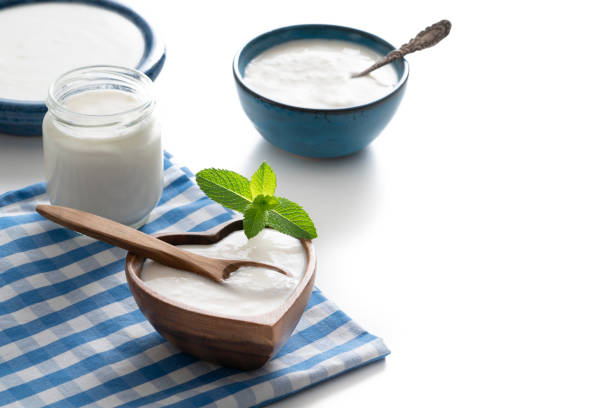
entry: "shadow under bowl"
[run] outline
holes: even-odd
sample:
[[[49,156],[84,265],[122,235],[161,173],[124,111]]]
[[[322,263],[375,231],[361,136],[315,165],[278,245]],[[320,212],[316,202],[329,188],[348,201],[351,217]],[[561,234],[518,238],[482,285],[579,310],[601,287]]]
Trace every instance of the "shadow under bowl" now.
[[[384,56],[395,48],[390,43],[370,33],[352,28],[333,25],[307,24],[279,28],[261,35],[247,43],[236,55],[233,62],[233,72],[240,101],[244,111],[261,135],[270,143],[288,152],[302,156],[320,158],[340,157],[354,153],[364,148],[376,138],[392,118],[403,96],[409,73],[409,65],[405,59],[400,59],[391,63],[398,76],[398,82],[390,92],[381,98],[362,105],[336,109],[316,109],[294,106],[278,102],[256,92],[244,82],[245,67],[256,57],[267,49],[289,41],[307,39],[343,40],[367,47]]]
[[[316,261],[313,244],[308,240],[301,240],[307,256],[306,269],[296,288],[278,309],[261,315],[242,317],[234,317],[211,313],[177,302],[155,291],[146,285],[140,277],[145,258],[131,252],[127,255],[125,273],[131,291],[141,311],[156,330],[167,340],[183,351],[207,361],[221,365],[247,370],[261,367],[280,349],[289,338],[305,309],[313,289],[316,265]],[[193,244],[209,245],[220,241],[233,232],[243,230],[242,219],[220,226],[215,233],[175,233],[155,235],[159,238],[174,245]]]

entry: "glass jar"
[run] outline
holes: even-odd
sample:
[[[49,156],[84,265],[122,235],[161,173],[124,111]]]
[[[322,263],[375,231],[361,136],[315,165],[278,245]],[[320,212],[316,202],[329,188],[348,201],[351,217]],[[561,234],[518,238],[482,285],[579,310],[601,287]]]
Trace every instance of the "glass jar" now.
[[[51,85],[47,101],[48,110],[43,121],[43,146],[48,195],[51,203],[90,212],[137,228],[145,223],[149,214],[161,197],[163,182],[163,162],[160,125],[155,117],[155,100],[152,93],[152,82],[145,74],[134,69],[112,66],[91,66],[73,70],[61,76]]]

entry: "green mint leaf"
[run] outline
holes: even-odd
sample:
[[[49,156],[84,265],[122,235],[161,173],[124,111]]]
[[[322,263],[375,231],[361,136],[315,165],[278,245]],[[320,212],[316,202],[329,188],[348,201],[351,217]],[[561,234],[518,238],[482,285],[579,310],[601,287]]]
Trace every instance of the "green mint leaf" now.
[[[276,207],[280,204],[279,200],[273,196],[259,194],[253,201],[252,205],[264,211],[270,210]]]
[[[279,204],[273,209],[267,212],[266,225],[288,235],[298,238],[309,239],[313,239],[317,237],[317,233],[314,224],[304,209],[297,204],[287,199],[281,197],[277,197]]]
[[[276,176],[274,172],[270,166],[264,161],[253,175],[250,181],[250,188],[253,198],[261,194],[270,196],[274,195],[276,187]]]
[[[243,228],[246,235],[249,239],[257,235],[260,231],[264,229],[266,222],[266,211],[251,204],[244,213]]]
[[[197,172],[196,180],[200,188],[206,193],[208,197],[226,207],[244,213],[252,201],[252,197],[249,180],[235,172],[221,169],[210,168]]]
[[[282,233],[301,239],[313,239],[317,237],[316,229],[311,219],[304,209],[297,204],[287,199],[273,196],[276,188],[276,177],[272,169],[267,163],[263,162],[250,180],[232,171],[212,168],[205,169],[197,173],[196,180],[199,186],[210,198],[226,207],[244,214],[243,226],[245,234],[249,239],[255,236],[266,226],[273,228]]]

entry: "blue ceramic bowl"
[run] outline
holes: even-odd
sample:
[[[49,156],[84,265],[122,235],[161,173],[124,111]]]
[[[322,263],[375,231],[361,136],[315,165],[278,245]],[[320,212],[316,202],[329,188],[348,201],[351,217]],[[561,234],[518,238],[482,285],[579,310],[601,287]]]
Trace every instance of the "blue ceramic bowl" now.
[[[250,89],[243,79],[244,71],[249,62],[266,49],[291,40],[308,39],[329,39],[349,41],[365,46],[383,55],[395,49],[391,44],[372,34],[352,28],[332,25],[308,24],[280,28],[261,35],[250,41],[239,51],[234,60],[233,71],[240,101],[245,112],[261,135],[272,144],[284,150],[301,156],[321,158],[337,157],[352,154],[364,148],[377,137],[394,115],[404,93],[410,65],[403,59],[391,63],[398,74],[398,83],[386,96],[363,105],[337,109],[312,109],[289,105],[272,100]]]
[[[143,56],[135,68],[143,72],[153,80],[158,76],[165,62],[165,48],[145,19],[129,7],[112,0],[0,0],[0,12],[5,8],[25,4],[62,1],[87,4],[104,8],[120,14],[129,20],[141,30],[145,43]],[[4,133],[22,136],[40,136],[42,132],[42,121],[47,109],[44,101],[25,101],[9,99],[5,99],[0,96],[0,133]]]

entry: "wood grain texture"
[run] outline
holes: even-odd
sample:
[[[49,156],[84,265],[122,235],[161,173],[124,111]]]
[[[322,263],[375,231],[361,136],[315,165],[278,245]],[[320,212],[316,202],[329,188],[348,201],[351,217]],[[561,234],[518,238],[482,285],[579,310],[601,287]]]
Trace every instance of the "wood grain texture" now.
[[[182,250],[160,239],[106,218],[82,211],[66,207],[50,205],[38,205],[36,209],[38,213],[51,220],[70,229],[138,254],[168,266],[196,273],[218,282],[224,281],[233,271],[243,266],[257,266],[271,269],[289,276],[290,274],[277,266],[251,261],[212,258]]]
[[[225,366],[247,370],[261,367],[280,349],[290,336],[305,309],[311,294],[314,283],[316,264],[314,248],[310,240],[301,240],[307,256],[306,270],[294,291],[279,308],[271,312],[251,317],[235,317],[207,312],[177,302],[154,291],[141,280],[140,275],[146,257],[131,252],[127,254],[125,273],[131,291],[142,312],[157,331],[170,342],[182,350],[204,360]],[[242,219],[225,224],[212,233],[160,234],[158,238],[173,245],[192,244],[213,244],[223,239],[231,233],[242,229]]]

